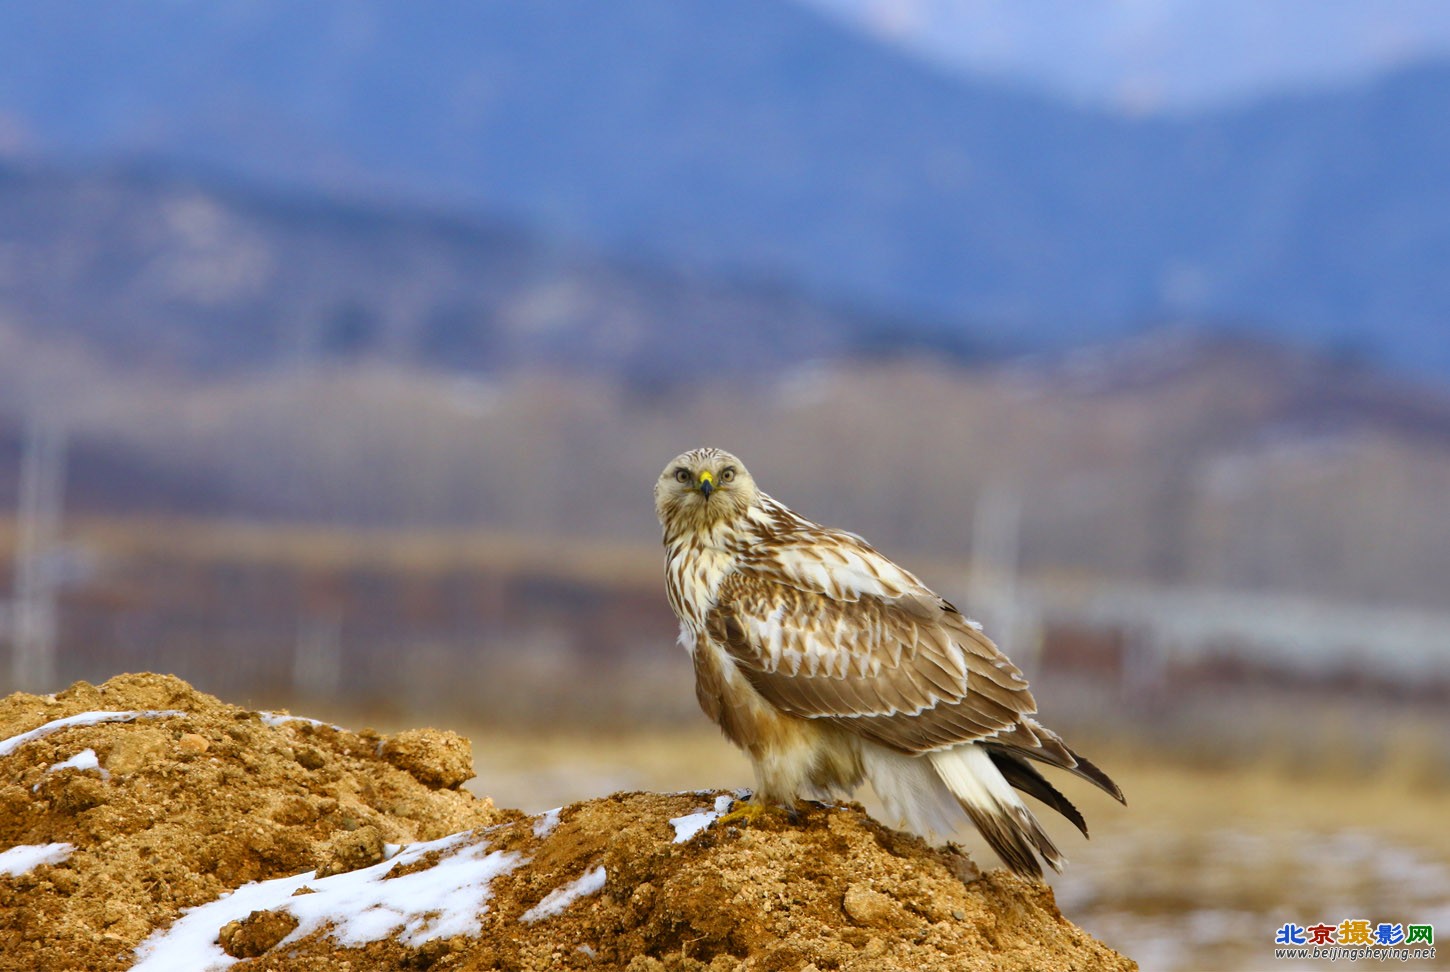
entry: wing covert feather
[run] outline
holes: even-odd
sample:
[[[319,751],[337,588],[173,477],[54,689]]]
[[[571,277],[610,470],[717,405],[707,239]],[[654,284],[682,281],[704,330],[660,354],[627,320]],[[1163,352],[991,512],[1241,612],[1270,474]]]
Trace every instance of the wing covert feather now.
[[[812,558],[818,544],[776,543],[751,557],[721,583],[716,605],[707,616],[708,635],[726,650],[761,696],[784,711],[804,718],[825,718],[894,749],[917,753],[1012,732],[1036,705],[1019,670],[971,623],[946,602],[856,537],[836,533],[827,547],[832,556]],[[834,569],[846,569],[846,580],[835,579]],[[885,578],[873,591],[867,589],[876,578]]]

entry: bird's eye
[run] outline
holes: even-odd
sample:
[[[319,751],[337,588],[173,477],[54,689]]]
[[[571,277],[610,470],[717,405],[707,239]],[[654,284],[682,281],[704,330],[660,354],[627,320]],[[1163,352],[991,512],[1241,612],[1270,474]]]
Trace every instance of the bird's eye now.
[[[675,471],[675,478],[677,482],[684,483],[691,483],[691,478],[690,474],[687,470],[680,468]]]
[[[734,467],[728,467],[724,470],[723,470],[720,477],[722,482],[731,482],[735,477],[735,471]]]

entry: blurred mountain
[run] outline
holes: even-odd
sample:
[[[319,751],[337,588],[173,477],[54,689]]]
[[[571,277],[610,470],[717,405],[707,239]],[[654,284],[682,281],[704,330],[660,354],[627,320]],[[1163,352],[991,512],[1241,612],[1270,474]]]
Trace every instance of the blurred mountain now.
[[[60,338],[121,369],[186,377],[381,359],[399,364],[486,376],[521,368],[596,370],[640,387],[690,381],[702,371],[767,376],[809,359],[868,351],[897,325],[891,320],[832,309],[773,284],[722,279],[626,262],[498,223],[260,193],[193,179],[133,172],[68,173],[0,168],[0,319],[34,337]]]
[[[471,208],[660,263],[784,279],[830,299],[941,321],[981,339],[1048,348],[1124,334],[1149,321],[1190,316],[1450,376],[1450,275],[1443,273],[1450,241],[1450,64],[1424,64],[1345,89],[1319,91],[1191,118],[1132,120],[949,74],[805,6],[773,0],[642,0],[627,4],[512,2],[411,4],[396,0],[219,0],[204,4],[28,3],[0,5],[0,141],[12,154],[69,159],[145,158],[180,167],[204,166],[262,182]]]
[[[1085,2],[1081,0],[971,0],[807,0],[862,29],[951,68],[1056,93],[1073,100],[1131,113],[1178,112],[1258,99],[1265,95],[1356,82],[1415,61],[1450,53],[1450,6],[1425,0],[1321,0],[1265,3],[1261,0],[1155,0],[1151,3]]]

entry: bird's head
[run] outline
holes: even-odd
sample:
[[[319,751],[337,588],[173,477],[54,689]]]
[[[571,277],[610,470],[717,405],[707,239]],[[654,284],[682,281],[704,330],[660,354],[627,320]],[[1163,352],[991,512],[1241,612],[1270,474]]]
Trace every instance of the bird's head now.
[[[668,535],[703,530],[745,514],[758,497],[758,491],[752,478],[738,458],[717,448],[704,447],[681,454],[665,467],[654,488],[655,512]]]

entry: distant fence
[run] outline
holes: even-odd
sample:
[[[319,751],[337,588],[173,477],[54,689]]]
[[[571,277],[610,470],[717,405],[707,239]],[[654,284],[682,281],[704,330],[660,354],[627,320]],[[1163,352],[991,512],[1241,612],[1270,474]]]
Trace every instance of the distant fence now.
[[[395,706],[400,709],[464,708],[508,722],[546,717],[591,722],[615,713],[653,720],[695,717],[690,667],[663,594],[656,551],[640,549],[635,560],[601,558],[586,570],[582,553],[526,560],[483,542],[466,544],[470,560],[397,555],[382,542],[366,554],[341,549],[322,556],[322,541],[298,542],[298,530],[260,527],[222,542],[188,544],[188,537],[135,533],[107,545],[95,533],[93,567],[58,590],[55,674],[46,683],[14,681],[0,688],[51,692],[78,678],[97,682],[122,671],[165,670],[240,702],[275,705],[293,698]],[[1072,670],[1142,698],[1192,691],[1205,679],[1349,681],[1399,692],[1450,689],[1450,614],[1344,604],[1285,596],[1115,583],[1049,583],[1037,578],[997,579],[980,569],[963,578],[964,606],[1030,675]]]
[[[1348,679],[1390,687],[1416,689],[1450,687],[1450,613],[1332,601],[1287,595],[1126,583],[1053,584],[1018,582],[1010,607],[1001,605],[991,585],[983,586],[985,614],[1011,618],[1011,630],[1003,632],[1004,643],[1017,645],[1012,657],[1035,658],[1048,667],[1058,663],[1107,669],[1126,683],[1146,688],[1169,688],[1186,672],[1222,671],[1275,672],[1288,676],[1322,680]]]

